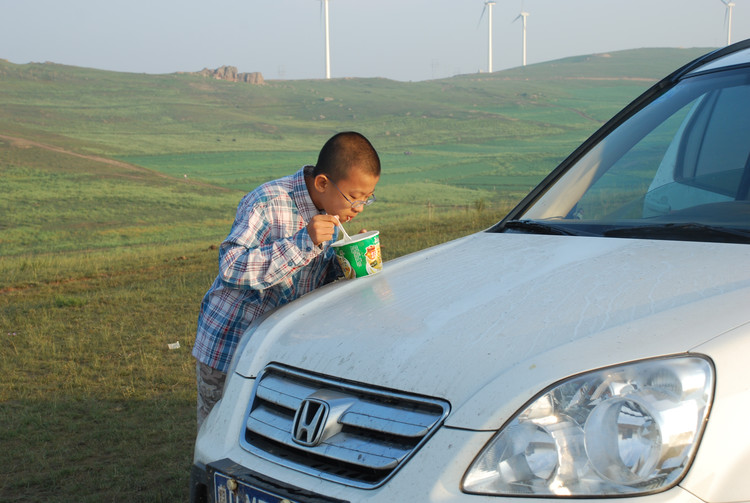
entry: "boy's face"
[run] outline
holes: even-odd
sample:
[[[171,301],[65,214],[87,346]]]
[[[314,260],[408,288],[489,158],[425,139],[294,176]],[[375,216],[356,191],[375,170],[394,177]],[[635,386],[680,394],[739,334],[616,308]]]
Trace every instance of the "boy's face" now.
[[[358,169],[352,169],[347,177],[335,183],[325,175],[318,175],[315,180],[315,187],[318,197],[316,205],[330,215],[337,215],[342,222],[350,221],[365,208],[362,203],[372,196],[379,178]]]

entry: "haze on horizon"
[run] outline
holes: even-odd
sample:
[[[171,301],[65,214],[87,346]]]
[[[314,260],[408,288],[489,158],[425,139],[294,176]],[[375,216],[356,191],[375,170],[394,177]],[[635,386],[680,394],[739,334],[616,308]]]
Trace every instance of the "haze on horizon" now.
[[[49,62],[114,71],[159,74],[215,68],[225,65],[236,66],[240,72],[261,72],[266,79],[316,79],[325,77],[323,0],[220,0],[210,3],[199,0],[129,0],[69,0],[0,0],[0,58],[16,63]],[[522,45],[521,11],[527,12],[527,64],[531,64],[573,56],[649,47],[721,47],[727,43],[726,5],[719,0],[497,0],[493,8],[493,72],[521,65]],[[488,71],[488,17],[483,0],[329,0],[331,77],[380,77],[403,81],[415,81]],[[750,37],[750,0],[733,0],[732,42]]]

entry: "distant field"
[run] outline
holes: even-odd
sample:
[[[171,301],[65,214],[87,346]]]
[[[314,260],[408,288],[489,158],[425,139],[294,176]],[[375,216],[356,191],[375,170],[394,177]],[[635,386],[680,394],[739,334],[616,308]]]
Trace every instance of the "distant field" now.
[[[0,472],[2,501],[92,502],[186,502],[195,428],[194,361],[190,355],[200,299],[216,274],[217,246],[227,233],[239,198],[257,185],[314,162],[321,144],[337,130],[358,130],[370,138],[382,156],[383,175],[376,191],[378,201],[347,227],[379,229],[385,260],[487,228],[497,221],[574,148],[620,108],[669,71],[703,53],[704,49],[651,49],[574,58],[486,75],[465,75],[435,81],[403,83],[379,79],[272,81],[262,86],[216,81],[194,76],[126,74],[48,64],[16,65],[0,60],[0,421],[0,441],[7,451]]]
[[[378,79],[347,79],[296,81],[272,81],[263,86],[217,81],[189,75],[152,75],[116,73],[51,64],[17,65],[0,60],[0,134],[34,140],[75,152],[119,159],[167,175],[172,181],[159,180],[155,186],[143,178],[133,184],[124,174],[108,173],[109,181],[102,181],[96,170],[76,159],[48,152],[17,152],[9,142],[0,142],[0,171],[9,181],[0,188],[8,197],[0,205],[5,215],[0,255],[49,250],[130,245],[154,241],[158,235],[169,239],[168,226],[184,239],[208,237],[207,222],[226,219],[241,195],[264,181],[289,173],[306,163],[314,163],[319,148],[330,135],[339,130],[357,130],[369,137],[382,155],[384,170],[378,189],[379,203],[369,214],[382,219],[399,218],[424,206],[443,208],[466,207],[482,200],[489,208],[513,204],[586,137],[621,107],[666,73],[706,50],[702,49],[654,49],[574,58],[486,75],[465,75],[434,81],[407,83]],[[202,192],[191,182],[200,182],[238,192],[234,194]],[[61,208],[40,220],[39,207],[50,198]],[[22,237],[31,234],[53,238],[40,241]],[[161,206],[175,209],[163,212],[156,218],[154,209]],[[130,223],[125,231],[118,221]]]

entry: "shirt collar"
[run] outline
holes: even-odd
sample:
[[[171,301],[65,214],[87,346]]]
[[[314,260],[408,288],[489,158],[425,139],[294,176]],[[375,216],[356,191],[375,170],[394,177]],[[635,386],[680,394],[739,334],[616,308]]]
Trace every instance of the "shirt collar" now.
[[[304,221],[309,222],[314,216],[323,212],[318,210],[315,206],[308,191],[305,179],[305,171],[312,172],[312,166],[304,166],[293,175],[293,192],[292,196],[296,205],[297,206]]]

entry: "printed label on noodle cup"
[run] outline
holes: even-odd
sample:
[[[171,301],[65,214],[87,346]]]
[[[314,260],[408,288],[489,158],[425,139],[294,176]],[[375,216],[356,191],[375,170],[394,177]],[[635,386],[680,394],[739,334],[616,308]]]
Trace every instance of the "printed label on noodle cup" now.
[[[380,246],[379,231],[370,231],[368,232],[359,234],[352,236],[351,240],[340,240],[332,245],[345,276],[348,279],[376,274],[382,269],[382,259]]]

